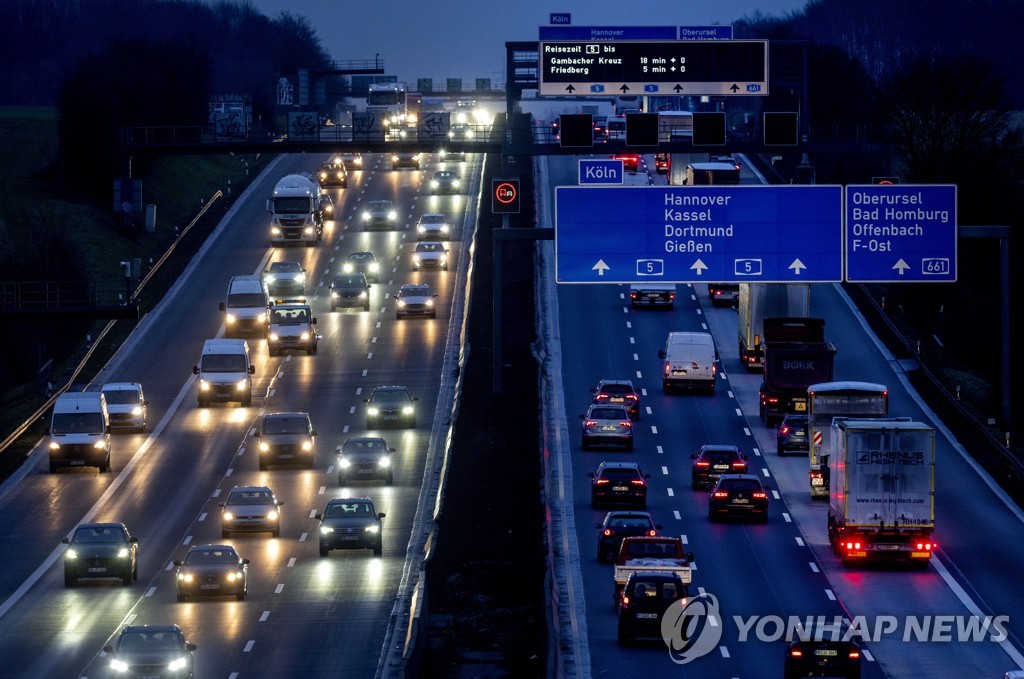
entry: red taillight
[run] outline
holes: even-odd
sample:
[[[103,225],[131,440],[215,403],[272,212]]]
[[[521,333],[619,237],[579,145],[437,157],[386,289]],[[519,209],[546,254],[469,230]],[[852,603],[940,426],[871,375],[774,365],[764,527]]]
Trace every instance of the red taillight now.
[[[628,400],[637,401],[638,397],[634,394],[629,394],[624,397]]]
[[[614,530],[609,528],[605,528],[607,529],[604,529],[603,534],[605,536],[610,536],[614,535]]]
[[[648,536],[653,537],[657,536],[657,531],[653,529],[652,529],[648,531]]]
[[[790,653],[791,657],[798,657],[796,658],[802,657],[802,651],[799,649],[793,648],[795,649],[791,649]]]
[[[778,403],[778,398],[776,397],[769,397],[765,400],[769,403]]]
[[[787,426],[781,426],[778,433],[781,435],[785,435],[789,433],[791,427]]]
[[[847,550],[861,550],[861,542],[854,542],[850,541],[852,542],[847,542],[845,546]]]
[[[918,542],[916,546],[917,551],[929,551],[933,549],[933,544],[929,542],[924,543]]]
[[[669,295],[670,300],[674,300],[674,299],[676,295],[674,292],[670,292]]]
[[[611,482],[607,479],[596,479],[596,484],[600,485],[604,485],[609,483]]]
[[[711,462],[707,461],[701,461],[699,460],[695,463],[697,467],[709,467]]]
[[[645,481],[641,479],[634,479],[630,481],[632,485],[641,486],[646,486],[646,481]]]
[[[631,299],[636,299],[637,297],[637,293],[631,291],[630,295]]]
[[[633,424],[629,421],[620,421],[618,425],[622,427],[631,428]]]
[[[859,659],[860,655],[859,650],[851,650],[849,653],[849,658],[852,659]]]
[[[628,596],[624,595],[621,598],[620,605],[623,609],[629,606],[630,602],[630,600]]]
[[[596,426],[598,424],[597,421],[593,420],[586,420],[584,423],[585,426],[588,427]]]
[[[761,491],[757,491],[752,494],[752,498],[759,499],[765,499],[767,498],[767,494],[765,492]]]
[[[747,467],[746,466],[745,462],[734,462],[730,465],[735,469],[744,469]]]
[[[729,495],[727,491],[716,491],[713,493],[713,497],[717,499],[724,499],[728,498]]]
[[[821,478],[823,477],[823,473],[819,471],[813,471],[809,473],[811,479],[817,478]]]
[[[608,399],[608,395],[606,394],[600,393],[602,394],[597,394],[595,397],[595,401],[599,401],[603,400]]]

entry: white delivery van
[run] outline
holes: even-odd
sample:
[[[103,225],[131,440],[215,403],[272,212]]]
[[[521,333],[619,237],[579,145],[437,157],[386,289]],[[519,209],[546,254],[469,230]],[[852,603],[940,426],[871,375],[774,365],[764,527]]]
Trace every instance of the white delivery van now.
[[[665,348],[659,351],[659,356],[663,361],[662,375],[663,379],[663,391],[668,392],[677,387],[692,389],[705,389],[714,394],[717,375],[717,353],[712,335],[705,332],[671,332],[668,336]]]
[[[243,339],[208,339],[204,344],[199,364],[193,367],[193,373],[199,377],[197,381],[197,399],[199,407],[205,407],[214,401],[237,401],[243,406],[251,406],[252,386],[251,375],[255,374],[255,367],[251,364],[248,343]]]
[[[148,402],[145,398],[140,382],[113,382],[102,385],[101,393],[105,396],[111,429],[124,428],[136,431],[140,433],[145,432],[147,428],[147,412]]]
[[[102,392],[65,392],[56,398],[50,427],[49,460],[50,473],[55,473],[59,467],[94,466],[101,471],[110,471],[110,428],[106,400]]]
[[[269,299],[261,277],[256,275],[243,275],[230,278],[225,302],[220,304],[220,310],[225,313],[225,337],[229,338],[238,337],[247,333],[265,334],[267,327],[267,311]]]

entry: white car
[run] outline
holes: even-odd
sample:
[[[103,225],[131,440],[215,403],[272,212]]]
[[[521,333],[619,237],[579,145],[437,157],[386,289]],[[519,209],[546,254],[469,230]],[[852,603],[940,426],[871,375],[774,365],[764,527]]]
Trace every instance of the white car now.
[[[448,269],[448,262],[447,258],[448,252],[443,243],[430,241],[417,242],[413,255],[413,265],[415,270],[437,269],[447,271]]]
[[[125,428],[140,432],[145,432],[147,428],[147,408],[148,402],[144,396],[141,384],[134,382],[117,382],[104,384],[101,390],[106,400],[111,428]]]
[[[441,213],[425,213],[419,217],[416,227],[417,239],[421,241],[437,241],[446,240],[450,237],[451,229],[451,225],[447,217]]]

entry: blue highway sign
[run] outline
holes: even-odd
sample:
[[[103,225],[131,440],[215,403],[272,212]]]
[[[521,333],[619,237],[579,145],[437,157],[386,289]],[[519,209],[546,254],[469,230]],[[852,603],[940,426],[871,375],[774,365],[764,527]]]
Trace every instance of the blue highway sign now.
[[[623,161],[619,159],[579,159],[579,185],[614,185],[623,183]]]
[[[846,187],[846,280],[850,282],[952,282],[957,280],[957,197],[955,185],[851,185]]]
[[[553,25],[567,25],[571,24],[571,13],[549,13],[549,23]]]
[[[822,185],[738,186],[556,187],[555,224],[556,281],[560,283],[633,283],[653,280],[666,283],[719,282],[835,282],[842,281],[843,209],[841,186]]]

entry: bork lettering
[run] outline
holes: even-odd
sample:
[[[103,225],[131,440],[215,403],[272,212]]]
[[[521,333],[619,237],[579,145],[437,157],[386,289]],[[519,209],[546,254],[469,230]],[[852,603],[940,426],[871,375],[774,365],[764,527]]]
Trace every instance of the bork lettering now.
[[[907,466],[917,466],[925,464],[925,455],[923,451],[861,451],[857,453],[857,464],[895,464]]]
[[[784,360],[783,363],[783,369],[788,370],[815,370],[815,361],[806,361]]]

